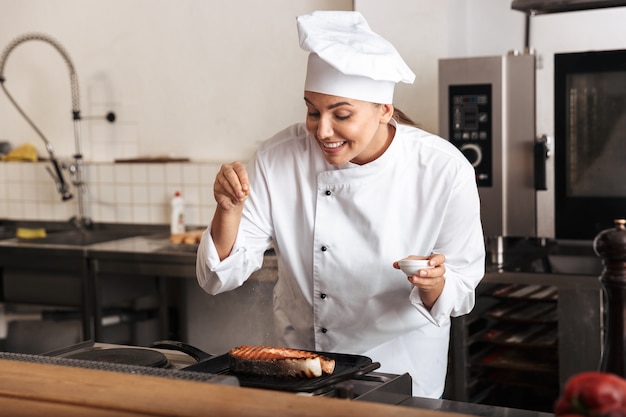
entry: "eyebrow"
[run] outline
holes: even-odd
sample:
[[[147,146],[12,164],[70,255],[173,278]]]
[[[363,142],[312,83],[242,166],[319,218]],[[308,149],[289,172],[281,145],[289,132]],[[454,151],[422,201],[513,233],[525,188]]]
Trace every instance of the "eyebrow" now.
[[[352,106],[352,104],[348,102],[342,101],[344,102],[339,102],[332,104],[326,108],[329,110],[331,110],[338,107],[345,105]],[[305,97],[304,96],[304,100],[311,105],[311,106],[316,107],[312,102]]]

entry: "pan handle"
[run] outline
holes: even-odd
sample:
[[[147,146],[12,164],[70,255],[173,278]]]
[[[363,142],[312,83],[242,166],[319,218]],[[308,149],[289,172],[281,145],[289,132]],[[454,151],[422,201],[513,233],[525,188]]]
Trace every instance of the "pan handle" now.
[[[352,376],[357,377],[371,372],[379,368],[380,368],[381,364],[378,362],[373,362],[369,364],[364,366],[355,373]]]
[[[359,366],[359,369],[345,373],[336,374],[330,375],[325,379],[325,386],[327,386],[341,382],[342,382],[348,379],[354,379],[369,373],[379,368],[382,365],[378,362],[372,362],[365,365]]]
[[[205,360],[209,359],[214,356],[188,344],[182,342],[169,340],[163,340],[152,343],[151,348],[175,350],[182,352],[194,358],[197,362],[201,362]]]

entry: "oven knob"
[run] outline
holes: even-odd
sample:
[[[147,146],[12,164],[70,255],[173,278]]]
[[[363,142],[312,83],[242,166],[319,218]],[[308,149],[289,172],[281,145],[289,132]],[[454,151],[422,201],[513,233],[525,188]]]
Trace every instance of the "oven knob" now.
[[[465,144],[460,147],[460,149],[462,152],[470,162],[473,167],[475,168],[481,164],[482,158],[482,149],[476,144],[471,143],[469,144]]]

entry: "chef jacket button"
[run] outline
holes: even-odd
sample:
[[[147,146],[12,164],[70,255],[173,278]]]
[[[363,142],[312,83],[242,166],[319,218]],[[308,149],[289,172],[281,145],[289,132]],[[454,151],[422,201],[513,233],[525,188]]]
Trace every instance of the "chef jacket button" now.
[[[324,193],[328,196],[332,195],[332,192],[329,190],[328,190]]]
[[[327,333],[328,331],[328,329],[326,328],[322,328],[321,331],[323,333]]]
[[[322,252],[324,252],[328,250],[327,246],[322,246],[321,249]]]
[[[320,296],[321,299],[326,299],[327,297],[328,296],[324,293],[323,292]]]

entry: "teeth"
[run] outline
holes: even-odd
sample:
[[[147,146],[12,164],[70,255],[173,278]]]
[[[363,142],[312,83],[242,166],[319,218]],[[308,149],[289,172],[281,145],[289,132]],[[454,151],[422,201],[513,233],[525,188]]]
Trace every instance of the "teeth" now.
[[[323,146],[326,148],[337,148],[343,145],[346,142],[334,142],[332,143],[323,143]]]

